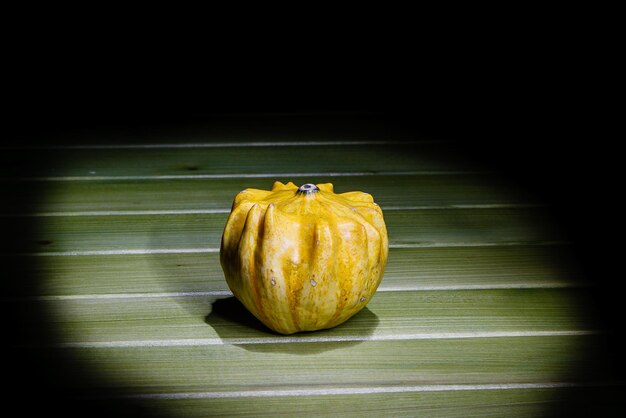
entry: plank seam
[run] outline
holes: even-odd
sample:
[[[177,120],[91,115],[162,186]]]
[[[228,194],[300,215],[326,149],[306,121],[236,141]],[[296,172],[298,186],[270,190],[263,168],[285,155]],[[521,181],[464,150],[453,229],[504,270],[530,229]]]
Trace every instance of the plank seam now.
[[[109,250],[63,251],[33,252],[15,252],[1,253],[0,256],[9,257],[19,256],[50,257],[68,257],[91,256],[139,255],[164,254],[218,253],[221,249],[217,247],[201,247],[199,248],[182,248],[140,249],[113,249]],[[482,247],[501,247],[524,246],[554,246],[569,245],[568,241],[544,241],[522,242],[515,241],[509,242],[459,242],[437,243],[402,243],[389,245],[389,249],[432,248],[456,248],[463,247],[467,248]]]
[[[387,140],[353,140],[319,141],[312,140],[310,141],[258,141],[236,142],[189,142],[185,143],[117,144],[72,144],[50,145],[27,145],[1,146],[0,149],[5,150],[112,150],[120,149],[121,150],[134,149],[192,149],[215,148],[240,148],[251,147],[255,148],[280,146],[287,147],[337,146],[381,145],[427,145],[449,143],[452,141],[446,140]]]
[[[389,172],[372,172],[334,172],[312,173],[241,173],[219,174],[169,175],[105,176],[94,175],[86,176],[45,176],[2,178],[2,181],[15,181],[19,182],[40,181],[138,181],[161,180],[193,180],[216,179],[259,178],[283,178],[288,177],[292,178],[309,177],[353,177],[376,176],[424,176],[447,175],[457,175],[486,174],[488,173],[477,171],[411,171]]]
[[[134,299],[182,298],[187,297],[226,297],[233,296],[232,292],[228,290],[214,290],[210,291],[166,292],[111,293],[91,294],[47,295],[27,297],[24,299],[43,301],[97,300]],[[592,286],[592,283],[583,283],[543,282],[545,283],[522,283],[500,284],[471,285],[453,286],[399,286],[381,287],[377,289],[377,292],[411,292],[444,291],[483,290],[532,289],[563,289]]]
[[[15,213],[0,214],[0,217],[50,217],[115,216],[149,216],[156,215],[160,216],[173,215],[194,215],[217,214],[229,214],[232,210],[228,208],[217,208],[213,209],[197,209],[175,210],[121,210],[99,211],[78,211]],[[518,204],[512,203],[495,203],[493,204],[465,204],[406,206],[381,206],[382,211],[427,211],[431,210],[488,209],[514,209],[535,208],[544,207],[544,204],[522,203]]]
[[[187,392],[163,393],[150,393],[127,395],[121,395],[122,398],[131,399],[156,400],[212,399],[225,398],[266,397],[326,396],[359,395],[396,393],[439,392],[474,391],[519,390],[573,388],[591,386],[606,386],[616,383],[600,383],[556,382],[543,382],[541,383],[509,383],[487,384],[457,384],[389,386],[325,388],[289,389],[227,391]]]
[[[153,340],[71,342],[54,344],[52,347],[70,349],[103,349],[136,348],[183,347],[196,347],[222,345],[243,345],[276,344],[330,343],[337,342],[364,342],[418,340],[442,340],[465,339],[498,338],[549,337],[597,335],[600,331],[584,330],[573,330],[567,331],[549,330],[547,331],[500,331],[466,332],[432,333],[371,335],[363,336],[309,336],[297,337],[285,336],[250,338],[223,338],[175,339]]]

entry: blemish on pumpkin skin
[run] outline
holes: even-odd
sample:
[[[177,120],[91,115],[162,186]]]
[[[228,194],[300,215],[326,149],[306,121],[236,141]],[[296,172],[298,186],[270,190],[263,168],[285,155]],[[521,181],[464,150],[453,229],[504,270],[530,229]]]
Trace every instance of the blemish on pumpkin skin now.
[[[360,300],[360,302],[363,302],[367,299],[365,297],[361,297]]]
[[[317,284],[317,283],[314,279],[310,279],[310,282],[311,286],[315,287]]]
[[[275,279],[271,279],[271,280],[270,282],[273,287],[274,285],[275,287],[276,283]]]

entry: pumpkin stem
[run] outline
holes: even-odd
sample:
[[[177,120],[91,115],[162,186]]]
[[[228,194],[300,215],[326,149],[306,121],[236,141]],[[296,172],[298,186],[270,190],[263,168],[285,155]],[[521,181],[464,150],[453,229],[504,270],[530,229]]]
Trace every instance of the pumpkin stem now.
[[[320,190],[315,184],[309,183],[307,183],[302,185],[298,188],[297,193],[306,195],[318,192]]]

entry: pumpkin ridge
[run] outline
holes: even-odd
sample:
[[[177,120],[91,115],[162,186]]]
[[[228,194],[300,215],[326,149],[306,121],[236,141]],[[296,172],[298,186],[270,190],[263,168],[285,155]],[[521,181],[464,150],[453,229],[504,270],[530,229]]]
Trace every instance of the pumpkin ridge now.
[[[262,293],[263,279],[264,278],[260,267],[262,264],[263,257],[262,246],[265,234],[265,220],[267,212],[266,208],[260,207],[260,212],[257,233],[257,244],[254,253],[254,263],[255,267],[254,280],[252,284],[254,291],[255,300],[259,315],[263,318],[262,322],[266,322],[267,318],[265,313]]]
[[[337,238],[336,234],[331,234],[331,240],[333,249],[332,254],[333,263],[332,278],[338,285],[337,303],[335,309],[335,311],[329,320],[327,325],[333,324],[341,313],[347,301],[347,296],[340,275],[340,264],[338,258],[340,242],[341,240]],[[333,231],[337,231],[337,222],[336,215],[332,214],[329,218],[330,227]]]
[[[268,304],[274,307],[267,314],[271,328],[280,333],[288,333],[294,327],[292,315],[291,294],[293,289],[290,271],[287,267],[291,264],[293,244],[285,239],[285,233],[290,236],[289,230],[298,227],[296,223],[289,221],[290,215],[283,212],[274,204],[269,204],[265,218],[265,236],[263,242],[263,271],[268,300]],[[267,280],[269,278],[269,287]]]
[[[240,258],[246,262],[241,263],[240,276],[248,278],[248,287],[244,280],[240,280],[241,286],[245,286],[244,289],[238,289],[244,297],[243,303],[258,319],[265,323],[267,317],[263,309],[263,304],[258,283],[258,272],[256,266],[257,258],[257,254],[259,247],[259,241],[254,239],[264,222],[260,221],[265,218],[265,212],[260,204],[254,204],[248,212],[239,244],[239,250]],[[252,254],[248,254],[251,248],[252,246]]]

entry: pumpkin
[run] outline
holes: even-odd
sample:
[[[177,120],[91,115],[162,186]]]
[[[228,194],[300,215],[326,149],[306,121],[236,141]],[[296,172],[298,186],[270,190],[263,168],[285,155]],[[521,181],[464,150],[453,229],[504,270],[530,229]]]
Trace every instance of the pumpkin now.
[[[227,283],[236,298],[257,318],[269,328],[281,334],[287,334],[331,328],[342,323],[364,308],[373,296],[382,279],[388,255],[388,236],[382,212],[370,194],[360,192],[334,193],[332,184],[304,184],[299,187],[292,183],[275,182],[271,190],[246,189],[236,195],[221,241],[220,259]]]

